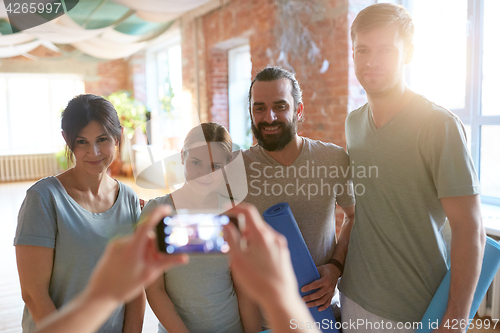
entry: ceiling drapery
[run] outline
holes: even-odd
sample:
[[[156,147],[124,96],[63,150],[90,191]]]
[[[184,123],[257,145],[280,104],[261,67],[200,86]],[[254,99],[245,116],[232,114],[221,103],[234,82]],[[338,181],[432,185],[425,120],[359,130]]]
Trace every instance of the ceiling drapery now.
[[[114,0],[115,2],[132,9],[137,10],[136,15],[148,21],[156,22],[172,20],[180,16],[184,13],[196,8],[210,1],[210,0],[152,0],[141,1],[133,0]]]
[[[170,27],[174,20],[186,12],[205,4],[211,0],[112,0],[82,0],[67,14],[41,25],[20,32],[14,33],[10,30],[3,0],[0,9],[0,58],[7,58],[22,55],[30,57],[28,53],[42,44],[52,50],[58,50],[57,45],[70,45],[82,52],[93,57],[103,59],[117,59],[127,57],[139,51],[158,38]]]

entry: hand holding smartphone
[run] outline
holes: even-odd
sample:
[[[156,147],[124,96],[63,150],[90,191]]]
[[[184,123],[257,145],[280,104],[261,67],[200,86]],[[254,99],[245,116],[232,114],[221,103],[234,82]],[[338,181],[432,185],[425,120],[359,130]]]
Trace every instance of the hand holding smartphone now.
[[[159,251],[171,254],[181,253],[198,254],[223,254],[229,252],[229,246],[223,236],[223,226],[229,223],[233,223],[240,230],[244,228],[244,219],[243,215],[237,217],[235,216],[206,212],[194,213],[180,210],[176,215],[167,216],[160,220],[156,227],[158,245]]]

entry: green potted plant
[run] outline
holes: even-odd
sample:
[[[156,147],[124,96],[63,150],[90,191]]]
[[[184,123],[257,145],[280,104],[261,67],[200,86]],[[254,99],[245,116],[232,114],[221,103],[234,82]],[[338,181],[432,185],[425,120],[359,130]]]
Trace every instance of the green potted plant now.
[[[143,133],[145,133],[146,119],[146,106],[132,97],[130,92],[123,90],[112,93],[105,98],[111,102],[115,108],[118,114],[121,123],[124,128],[124,135],[131,139],[133,136],[136,128],[140,127]]]
[[[135,128],[141,128],[139,133],[144,134],[146,133],[146,123],[147,119],[146,115],[147,111],[145,105],[133,98],[130,92],[123,90],[112,93],[108,97],[104,97],[112,103],[116,110],[121,123],[124,129],[124,136],[121,149],[121,154],[118,155],[119,159],[115,160],[110,167],[111,174],[115,176],[117,175],[124,174],[131,177],[132,171],[129,150],[129,148],[132,143],[131,141],[137,133]]]

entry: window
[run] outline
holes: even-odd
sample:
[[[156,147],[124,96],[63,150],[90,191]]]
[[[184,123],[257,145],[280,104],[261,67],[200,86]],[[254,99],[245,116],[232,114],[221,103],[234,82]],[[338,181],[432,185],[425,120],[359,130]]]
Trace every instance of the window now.
[[[500,0],[407,0],[401,2],[412,14],[416,30],[414,39],[415,49],[414,59],[409,67],[408,76],[409,85],[416,91],[457,114],[465,124],[471,154],[481,181],[483,203],[500,205],[500,177],[497,170],[500,164],[500,105],[495,99],[498,88],[497,80],[500,75],[500,47],[497,34],[500,29],[500,23],[497,17],[500,15]]]
[[[194,115],[190,95],[182,92],[182,65],[180,29],[172,29],[166,36],[166,40],[160,44],[149,47],[146,51],[146,103],[151,117],[146,126],[148,144],[142,140],[137,140],[132,146],[132,162],[137,184],[144,188],[151,188],[164,189],[166,185],[164,180],[169,179],[168,188],[172,191],[176,190],[182,176],[175,167],[159,170],[155,163],[168,157],[179,157],[175,162],[180,164],[180,152],[186,134],[194,125],[199,124]],[[151,166],[156,165],[147,172],[142,172]],[[170,184],[171,179],[174,185]]]
[[[57,152],[65,145],[61,133],[61,125],[60,120],[61,112],[66,106],[69,100],[78,94],[84,93],[84,84],[80,77],[69,75],[25,74],[0,74],[0,123],[0,154],[7,155],[45,153]]]
[[[461,115],[465,113],[466,89],[466,74],[467,44],[466,32],[467,24],[467,0],[421,0],[411,2],[411,9],[415,27],[414,44],[415,48],[414,59],[408,69],[408,83],[415,91],[424,95],[430,100]]]
[[[248,109],[248,93],[251,83],[252,78],[251,73],[252,65],[249,44],[228,50],[228,65],[229,69],[228,74],[229,117],[229,129],[233,142],[244,148],[249,148],[252,144],[251,122]]]
[[[500,176],[498,172],[500,161],[500,153],[499,149],[500,139],[500,104],[495,101],[498,90],[498,78],[500,74],[500,66],[498,62],[500,55],[500,47],[498,43],[498,31],[500,31],[500,23],[497,18],[500,13],[500,1],[496,0],[475,1],[473,11],[479,14],[470,18],[474,21],[476,40],[476,44],[481,51],[480,45],[482,44],[482,53],[476,52],[477,63],[475,69],[477,74],[472,81],[472,85],[477,85],[476,94],[481,97],[473,105],[471,124],[475,130],[474,138],[478,143],[473,153],[478,161],[482,186],[483,201],[500,205]]]
[[[184,124],[181,109],[182,81],[182,63],[181,56],[180,35],[172,38],[166,43],[149,48],[146,53],[147,106],[151,114],[150,131],[149,138],[152,144],[160,151],[166,152],[171,150],[180,151],[182,142],[179,141],[179,137],[186,134],[183,131]]]

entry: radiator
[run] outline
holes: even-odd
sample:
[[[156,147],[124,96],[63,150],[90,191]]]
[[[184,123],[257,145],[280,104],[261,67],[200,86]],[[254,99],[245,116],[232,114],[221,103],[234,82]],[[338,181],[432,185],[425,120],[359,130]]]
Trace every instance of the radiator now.
[[[13,155],[0,156],[0,182],[18,181],[39,179],[48,176],[57,174],[59,171],[58,165],[55,153],[49,153],[47,154]]]

